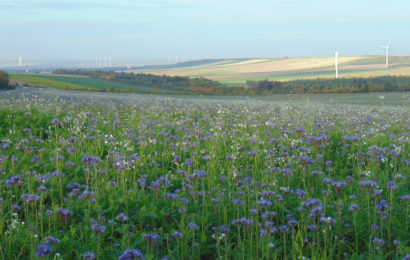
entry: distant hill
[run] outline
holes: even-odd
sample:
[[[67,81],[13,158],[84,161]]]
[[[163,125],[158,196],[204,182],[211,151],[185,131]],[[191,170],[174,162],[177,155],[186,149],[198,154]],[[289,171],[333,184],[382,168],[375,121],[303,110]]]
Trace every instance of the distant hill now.
[[[265,80],[286,81],[300,79],[334,78],[334,57],[301,57],[299,58],[258,58],[202,60],[185,62],[170,65],[148,66],[133,68],[133,70],[126,72],[145,73],[150,73],[156,75],[182,76],[191,77],[202,77],[211,79],[227,84],[244,84],[249,80]],[[406,56],[390,56],[390,67],[385,69],[385,56],[357,56],[347,57],[339,56],[339,75],[341,78],[362,77],[391,76],[410,76],[410,57]]]

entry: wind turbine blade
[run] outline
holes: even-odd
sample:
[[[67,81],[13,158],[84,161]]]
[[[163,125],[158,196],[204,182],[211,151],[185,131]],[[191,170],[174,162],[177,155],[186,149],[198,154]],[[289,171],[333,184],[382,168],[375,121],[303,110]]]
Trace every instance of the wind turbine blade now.
[[[391,41],[390,39],[386,47],[388,48],[390,46],[391,42]]]
[[[378,45],[376,46],[383,48],[388,48],[386,46]]]

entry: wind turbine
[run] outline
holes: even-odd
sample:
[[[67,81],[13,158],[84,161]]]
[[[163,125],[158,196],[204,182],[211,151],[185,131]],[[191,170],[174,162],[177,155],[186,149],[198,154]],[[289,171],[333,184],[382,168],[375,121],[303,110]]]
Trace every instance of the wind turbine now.
[[[391,41],[391,39],[386,46],[379,45],[379,47],[384,48],[386,51],[386,68],[390,67],[389,66],[389,61],[388,57],[389,53],[389,48]]]
[[[337,50],[335,53],[334,51],[335,59],[335,74],[336,72],[335,76],[337,80],[338,78],[338,57],[339,53]]]

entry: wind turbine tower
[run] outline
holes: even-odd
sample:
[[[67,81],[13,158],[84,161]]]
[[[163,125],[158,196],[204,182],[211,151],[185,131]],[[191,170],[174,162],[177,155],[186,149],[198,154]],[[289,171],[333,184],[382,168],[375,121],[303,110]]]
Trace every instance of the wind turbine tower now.
[[[112,65],[112,59],[113,58],[109,57],[109,66],[111,69]]]
[[[21,67],[23,66],[23,61],[21,55],[18,59],[18,66]]]
[[[386,46],[381,46],[381,45],[378,47],[384,48],[386,51],[386,68],[390,67],[389,66],[389,56],[388,58],[389,52],[389,48],[391,41],[391,39]]]
[[[338,78],[338,57],[339,53],[337,50],[335,53],[334,51],[335,59],[335,74],[336,72],[335,76],[337,80]]]

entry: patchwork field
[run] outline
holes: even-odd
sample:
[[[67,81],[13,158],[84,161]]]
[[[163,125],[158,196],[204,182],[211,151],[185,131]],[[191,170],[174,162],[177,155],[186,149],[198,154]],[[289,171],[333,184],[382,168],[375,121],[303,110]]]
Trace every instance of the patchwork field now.
[[[183,63],[176,64],[175,67],[171,66],[162,67],[160,66],[147,69],[136,70],[133,72],[144,72],[159,75],[164,75],[198,77],[203,77],[220,81],[220,82],[230,84],[242,84],[249,80],[257,80],[264,79],[284,81],[286,80],[319,78],[330,78],[334,77],[334,57],[318,58],[310,58],[274,58],[246,59],[234,60],[236,59],[217,60],[213,63],[209,62],[205,64],[197,63],[186,63],[186,67]],[[356,57],[339,57],[339,73],[340,77],[369,77],[391,75],[410,75],[410,57],[390,57],[391,68],[385,69],[385,56],[358,56]]]

